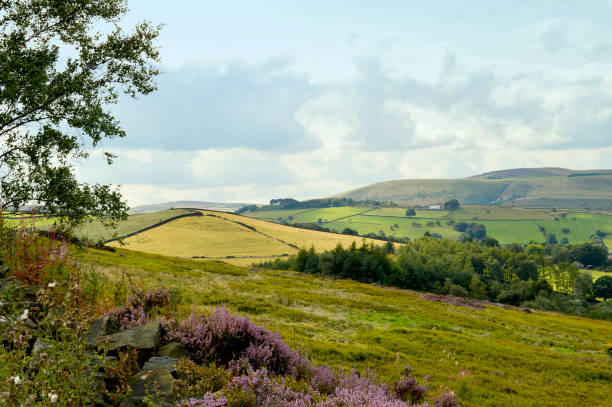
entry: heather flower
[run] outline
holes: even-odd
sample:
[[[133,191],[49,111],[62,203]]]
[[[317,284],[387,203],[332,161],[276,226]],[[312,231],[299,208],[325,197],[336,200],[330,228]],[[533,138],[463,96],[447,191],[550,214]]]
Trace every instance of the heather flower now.
[[[347,373],[342,369],[333,369],[326,366],[313,366],[303,355],[289,348],[280,335],[250,321],[248,317],[232,314],[223,305],[210,314],[199,314],[192,312],[187,318],[180,320],[159,315],[159,309],[171,304],[168,290],[159,288],[148,290],[132,287],[132,292],[125,306],[107,313],[124,329],[143,324],[155,319],[162,324],[162,343],[179,342],[185,345],[193,362],[200,364],[208,363],[225,367],[232,377],[221,391],[184,399],[176,404],[181,407],[225,407],[229,405],[248,405],[290,407],[409,407],[408,402],[418,403],[424,400],[427,386],[418,384],[415,378],[409,376],[410,366],[405,367],[406,375],[396,382],[392,389],[381,383],[371,370],[364,375],[353,372]],[[456,400],[456,395],[446,393],[438,399],[440,403]],[[440,404],[436,407],[455,407],[451,404]],[[425,402],[422,407],[429,406]]]
[[[458,400],[456,394],[452,391],[446,391],[436,399],[433,405],[433,407],[457,407],[458,405]]]
[[[303,407],[312,405],[312,395],[296,391],[290,388],[286,382],[288,378],[282,377],[271,378],[268,374],[266,368],[254,371],[250,368],[249,375],[234,377],[228,387],[228,399],[235,395],[250,394],[254,396],[255,401],[255,405],[262,406]]]
[[[396,396],[402,400],[409,401],[413,403],[417,403],[422,401],[425,397],[427,390],[425,385],[419,385],[415,377],[402,376],[393,386],[393,390]]]
[[[267,330],[263,327],[253,323],[245,316],[231,315],[226,307],[220,307],[209,315],[197,314],[193,313],[187,318],[180,322],[161,319],[164,332],[163,343],[177,341],[183,343],[187,348],[192,359],[197,363],[214,362],[218,365],[229,366],[230,362],[244,359],[255,369],[264,368],[275,374],[281,374],[296,376],[304,367],[307,362],[301,355],[290,349],[279,334]]]
[[[223,396],[218,397],[210,393],[206,393],[203,397],[199,398],[191,398],[186,400],[180,401],[177,405],[181,407],[223,407],[227,406],[227,399]]]
[[[342,372],[337,372],[327,366],[315,366],[311,368],[311,374],[310,383],[312,387],[322,394],[328,394],[332,393],[339,383],[338,375]]]

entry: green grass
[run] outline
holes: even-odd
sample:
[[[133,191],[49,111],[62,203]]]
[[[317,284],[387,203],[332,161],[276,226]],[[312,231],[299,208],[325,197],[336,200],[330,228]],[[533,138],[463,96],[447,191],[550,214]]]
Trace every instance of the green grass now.
[[[293,210],[276,210],[254,211],[248,211],[242,214],[242,215],[258,219],[266,220],[271,221],[290,221],[288,216],[294,216],[306,212],[314,210],[312,209],[295,209]]]
[[[2,215],[3,221],[7,227],[30,227],[34,226],[37,228],[48,228],[56,222],[56,219],[47,217],[39,216],[34,216],[30,214],[26,213],[17,213],[4,212]]]
[[[315,362],[363,370],[372,366],[387,383],[398,377],[404,365],[408,363],[419,378],[429,373],[431,387],[446,386],[458,390],[469,390],[462,400],[463,406],[546,406],[573,405],[608,406],[612,376],[612,359],[604,354],[604,346],[612,336],[612,323],[544,312],[529,314],[489,306],[481,311],[423,300],[420,294],[408,291],[381,288],[349,281],[324,278],[292,272],[244,269],[215,261],[198,262],[119,249],[116,253],[92,250],[83,256],[98,270],[113,279],[120,279],[125,271],[137,282],[148,285],[162,284],[174,291],[181,304],[179,311],[210,310],[224,303],[233,311],[247,314],[254,320],[273,330],[278,330],[292,347],[300,349]],[[461,368],[470,373],[462,385],[456,378]]]
[[[377,208],[367,213],[373,216],[377,215],[386,216],[405,217],[406,208]],[[423,218],[440,219],[448,216],[449,212],[444,210],[418,210],[417,208],[415,217],[419,218]]]
[[[594,281],[603,276],[608,276],[612,277],[612,272],[608,272],[595,270],[588,270],[588,271],[592,276]]]
[[[541,225],[545,227],[547,232],[554,233],[559,241],[564,237],[567,237],[570,243],[574,243],[588,241],[593,234],[598,230],[612,232],[612,216],[604,215],[581,213],[570,213],[564,218],[558,218],[558,221],[537,222]],[[567,235],[562,232],[562,228],[568,228],[570,231]]]
[[[446,224],[444,219],[440,219],[441,226],[436,225],[436,220],[419,218],[399,218],[375,216],[359,215],[337,222],[328,223],[324,225],[335,231],[341,231],[346,227],[356,230],[361,234],[375,233],[379,234],[381,230],[388,236],[392,235],[398,237],[408,237],[412,239],[422,237],[426,230],[432,233],[438,233],[447,238],[456,239],[459,237],[460,233],[456,231],[450,226]],[[433,222],[433,226],[428,226],[427,222]],[[413,226],[413,223],[421,224],[421,226]],[[398,227],[394,227],[397,223]]]
[[[487,231],[487,235],[498,240],[500,244],[521,243],[527,243],[531,241],[543,242],[545,240],[544,236],[540,231],[538,227],[539,222],[527,221],[473,221],[485,225]]]
[[[496,238],[501,244],[518,243],[527,243],[531,241],[544,242],[546,237],[539,231],[539,226],[543,226],[547,233],[554,233],[559,241],[564,237],[568,238],[569,243],[587,242],[597,230],[612,233],[612,214],[604,212],[557,211],[546,209],[529,209],[493,206],[465,205],[453,212],[434,210],[418,210],[415,217],[404,217],[406,208],[376,208],[360,215],[366,208],[355,208],[351,207],[316,209],[302,211],[273,211],[273,218],[287,220],[290,215],[294,218],[293,222],[315,222],[319,219],[324,220],[321,225],[339,233],[347,227],[356,230],[360,234],[374,233],[379,234],[381,230],[388,236],[416,238],[423,236],[426,230],[437,233],[446,238],[455,239],[461,235],[445,222],[449,220],[483,223],[486,227],[488,236]],[[267,211],[246,213],[247,216],[262,217]],[[605,239],[607,246],[612,247],[612,236]],[[414,227],[412,222],[420,223],[422,227]],[[571,231],[566,234],[561,231],[566,227]],[[433,221],[435,226],[427,226],[427,223]],[[441,221],[441,226],[436,225],[436,221]],[[333,222],[334,218],[342,218]],[[399,227],[395,228],[396,223]]]
[[[528,209],[491,206],[464,206],[450,213],[450,217],[457,220],[474,220],[474,218],[481,220],[553,220],[553,216],[550,215],[548,210]]]
[[[344,207],[321,208],[309,209],[268,210],[254,212],[248,211],[242,214],[249,217],[271,221],[285,221],[291,223],[317,223],[320,218],[324,222],[329,222],[337,219],[359,214],[373,209],[369,207],[352,207],[346,206]]]
[[[294,220],[291,222],[306,223],[316,223],[320,218],[325,222],[330,222],[338,219],[356,215],[370,210],[372,208],[366,207],[334,207],[332,208],[323,208],[305,212],[294,216]]]

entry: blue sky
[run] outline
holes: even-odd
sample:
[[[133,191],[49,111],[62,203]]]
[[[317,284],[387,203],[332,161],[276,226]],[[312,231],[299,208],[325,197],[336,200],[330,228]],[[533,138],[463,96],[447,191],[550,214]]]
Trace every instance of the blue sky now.
[[[609,168],[612,155],[612,28],[607,20],[612,13],[611,2],[541,1],[261,1],[129,1],[130,12],[122,22],[127,28],[144,19],[166,24],[158,41],[163,59],[158,92],[135,100],[123,99],[113,109],[129,136],[92,152],[92,159],[77,168],[82,180],[118,184],[131,205],[184,199],[213,201],[262,202],[278,197],[311,198],[325,196],[374,182],[405,178],[455,178],[503,168],[557,166],[578,169]],[[103,167],[102,149],[114,151],[119,157],[112,167]]]

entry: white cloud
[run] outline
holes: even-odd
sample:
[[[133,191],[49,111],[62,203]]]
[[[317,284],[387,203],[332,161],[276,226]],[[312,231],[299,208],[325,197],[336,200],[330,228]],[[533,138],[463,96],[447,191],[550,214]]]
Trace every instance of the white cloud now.
[[[606,40],[590,25],[561,19],[539,21],[518,30],[525,45],[525,55],[540,53],[531,60],[508,57],[508,62],[465,53],[441,46],[432,50],[428,60],[414,61],[418,69],[412,69],[407,55],[422,55],[399,41],[381,46],[394,52],[371,50],[354,61],[355,76],[318,82],[306,74],[299,74],[289,58],[270,58],[258,63],[240,61],[203,65],[192,64],[171,70],[157,97],[128,105],[121,115],[128,131],[128,138],[111,150],[120,155],[116,165],[107,170],[94,153],[94,164],[78,168],[83,179],[121,184],[131,204],[183,199],[243,202],[267,202],[270,198],[290,196],[301,199],[331,195],[361,185],[398,178],[455,178],[503,168],[553,166],[581,169],[610,167],[612,144],[612,59],[588,57],[588,52],[606,46]],[[542,64],[544,52],[557,55]]]

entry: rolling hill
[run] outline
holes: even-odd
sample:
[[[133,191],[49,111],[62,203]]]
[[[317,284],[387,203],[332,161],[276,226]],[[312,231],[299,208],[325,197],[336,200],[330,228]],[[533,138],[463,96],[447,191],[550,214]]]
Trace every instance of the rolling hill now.
[[[354,200],[367,200],[390,201],[407,205],[422,205],[435,204],[454,198],[465,204],[578,209],[612,210],[612,170],[598,170],[578,171],[560,168],[523,168],[490,172],[461,179],[413,179],[382,182],[359,188],[336,195],[339,198],[350,198]]]
[[[139,233],[131,232],[132,236],[125,238],[122,242],[114,241],[109,243],[110,246],[119,247],[124,246],[129,249],[150,253],[187,258],[206,259],[219,259],[233,264],[246,265],[276,258],[296,254],[300,248],[315,246],[318,251],[331,249],[340,243],[345,247],[353,242],[360,244],[364,238],[295,228],[266,221],[228,213],[202,210],[196,212],[200,216],[183,216],[157,226],[147,228]],[[379,244],[383,242],[373,241]]]
[[[346,228],[352,229],[363,235],[371,233],[402,238],[418,239],[426,232],[434,233],[443,237],[455,240],[459,238],[461,233],[454,228],[454,222],[476,222],[486,227],[487,236],[495,238],[502,244],[538,242],[545,242],[549,233],[554,233],[559,242],[567,238],[567,243],[577,243],[590,241],[591,237],[599,231],[605,232],[604,242],[612,248],[612,215],[607,212],[578,210],[561,210],[475,205],[463,205],[460,209],[452,211],[440,210],[418,209],[415,216],[407,217],[405,208],[353,207],[343,207],[284,210],[260,210],[243,212],[244,216],[276,222],[301,223],[316,223],[335,232],[341,232]]]
[[[130,208],[130,213],[135,214],[152,212],[166,210],[170,210],[174,208],[192,208],[227,211],[233,211],[249,204],[243,203],[229,203],[217,202],[195,201],[170,201],[172,202],[167,202],[156,204],[141,205]]]

